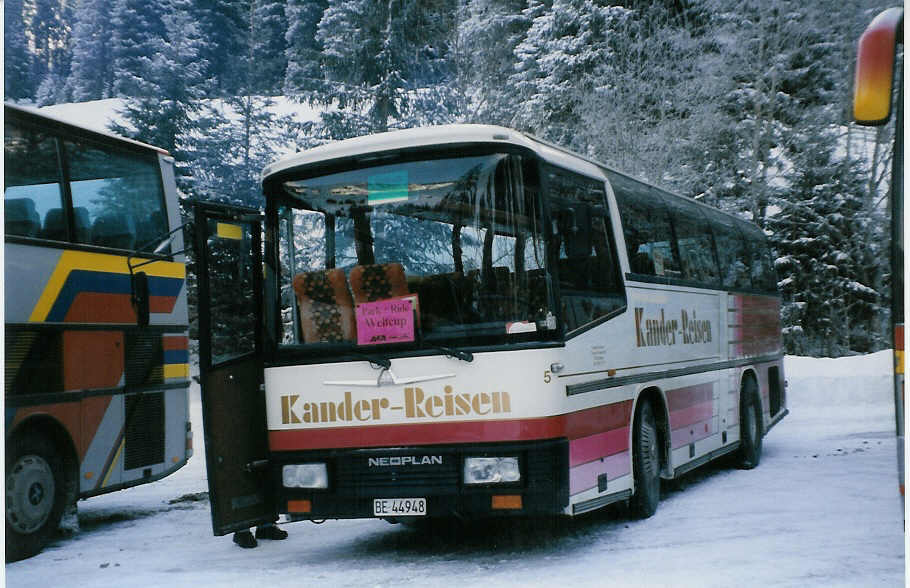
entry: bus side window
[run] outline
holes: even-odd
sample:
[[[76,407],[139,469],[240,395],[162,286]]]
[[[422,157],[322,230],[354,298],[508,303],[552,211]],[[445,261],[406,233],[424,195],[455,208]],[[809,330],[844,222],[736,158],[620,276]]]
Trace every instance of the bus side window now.
[[[605,205],[605,193],[601,182],[552,168],[548,181],[550,208],[557,229],[558,257],[558,272],[565,330],[569,332],[625,307],[625,298],[613,245],[609,213]]]
[[[58,167],[56,142],[53,137],[30,127],[15,125],[8,122],[5,126],[4,145],[4,214],[6,234],[30,237],[42,236],[42,220],[50,214],[54,225],[52,210],[62,210],[62,192]],[[55,238],[59,238],[59,233],[55,233]],[[65,223],[63,236],[65,240]]]
[[[751,261],[744,237],[740,231],[733,223],[731,219],[727,219],[718,214],[712,227],[715,236],[723,286],[732,289],[752,289],[751,272]]]
[[[757,228],[753,231],[751,226],[747,231],[747,241],[750,253],[751,267],[751,279],[753,288],[764,292],[775,293],[777,289],[776,282],[777,284],[776,275],[771,260],[771,253],[766,238]]]
[[[656,188],[616,174],[607,173],[619,206],[630,266],[630,272],[634,274],[678,278],[682,276],[677,250],[674,244],[669,215],[664,202]]]
[[[718,285],[720,276],[715,255],[714,240],[707,220],[699,206],[692,202],[668,198],[667,203],[673,223],[681,264],[682,278],[699,282],[708,285]]]
[[[86,211],[77,214],[77,242],[121,249],[145,248],[154,249],[157,237],[167,234],[166,217],[157,157],[111,151],[105,145],[86,142],[64,141],[64,148],[69,167],[72,200],[76,211]],[[78,230],[79,225],[92,227],[90,231]]]

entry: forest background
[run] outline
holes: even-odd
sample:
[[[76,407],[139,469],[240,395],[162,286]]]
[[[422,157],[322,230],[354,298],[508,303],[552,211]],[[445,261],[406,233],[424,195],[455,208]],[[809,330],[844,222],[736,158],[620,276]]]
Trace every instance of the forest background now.
[[[121,123],[113,131],[168,149],[175,156],[181,197],[263,206],[258,180],[262,168],[280,155],[338,139],[422,125],[462,122],[500,124],[538,135],[642,179],[756,222],[771,238],[783,301],[784,340],[788,354],[837,356],[889,348],[890,292],[888,193],[893,126],[871,130],[851,124],[852,65],[860,32],[891,0],[428,0],[6,0],[4,4],[4,99],[37,106],[111,98],[122,98]],[[312,121],[274,114],[275,99],[307,103],[320,113]]]

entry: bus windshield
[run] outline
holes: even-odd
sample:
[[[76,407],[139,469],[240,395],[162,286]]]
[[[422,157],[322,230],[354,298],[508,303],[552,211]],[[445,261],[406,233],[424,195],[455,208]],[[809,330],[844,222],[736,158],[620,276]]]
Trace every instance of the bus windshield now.
[[[280,185],[282,206],[278,207],[283,306],[283,343],[316,348],[403,346],[481,345],[550,339],[556,336],[556,320],[547,279],[547,255],[535,168],[531,159],[517,154],[488,152],[470,156],[411,159],[341,171],[322,176],[285,179]]]

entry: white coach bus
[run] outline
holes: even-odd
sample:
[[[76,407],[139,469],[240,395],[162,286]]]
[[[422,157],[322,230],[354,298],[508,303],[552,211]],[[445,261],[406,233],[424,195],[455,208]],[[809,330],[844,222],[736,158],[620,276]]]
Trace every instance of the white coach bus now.
[[[652,516],[658,506],[661,482],[728,453],[745,469],[759,465],[763,435],[786,415],[778,297],[768,244],[760,228],[707,206],[674,195],[514,130],[491,126],[459,125],[393,132],[343,141],[293,155],[264,170],[265,213],[199,204],[196,211],[196,245],[199,256],[201,373],[214,532],[222,534],[285,514],[291,519],[441,517],[479,518],[500,515],[575,515],[624,500],[638,517]]]

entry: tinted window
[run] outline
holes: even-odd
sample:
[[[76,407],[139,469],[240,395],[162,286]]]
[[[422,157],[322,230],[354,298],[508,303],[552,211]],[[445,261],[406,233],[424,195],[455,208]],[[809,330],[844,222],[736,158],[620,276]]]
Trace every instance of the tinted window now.
[[[619,207],[631,271],[635,274],[671,277],[678,278],[682,277],[679,260],[673,242],[673,235],[667,209],[658,189],[614,173],[607,173]]]
[[[753,225],[747,225],[744,229],[749,247],[751,266],[751,279],[753,288],[767,292],[776,292],[776,277],[771,260],[771,253],[766,238],[759,228]]]
[[[707,219],[699,206],[692,202],[670,197],[666,199],[673,223],[681,265],[682,278],[712,285],[719,283],[719,273],[714,251],[713,237]]]
[[[164,209],[159,165],[156,155],[115,151],[104,145],[65,141],[65,151],[69,165],[77,241],[100,246],[124,249],[154,249],[156,239],[168,232]]]
[[[624,307],[625,299],[614,248],[609,213],[605,205],[604,187],[602,182],[550,167],[547,182],[551,219],[555,229],[552,244],[557,259],[562,311],[566,331],[570,332]]]
[[[736,289],[751,289],[751,260],[744,236],[736,225],[734,219],[719,212],[707,211],[712,220],[712,227],[717,247],[722,283],[725,288]]]
[[[41,237],[65,240],[67,236],[67,225],[62,210],[62,193],[59,175],[56,141],[49,135],[37,129],[15,125],[8,122],[5,126],[4,147],[4,213],[6,234],[33,237]]]

